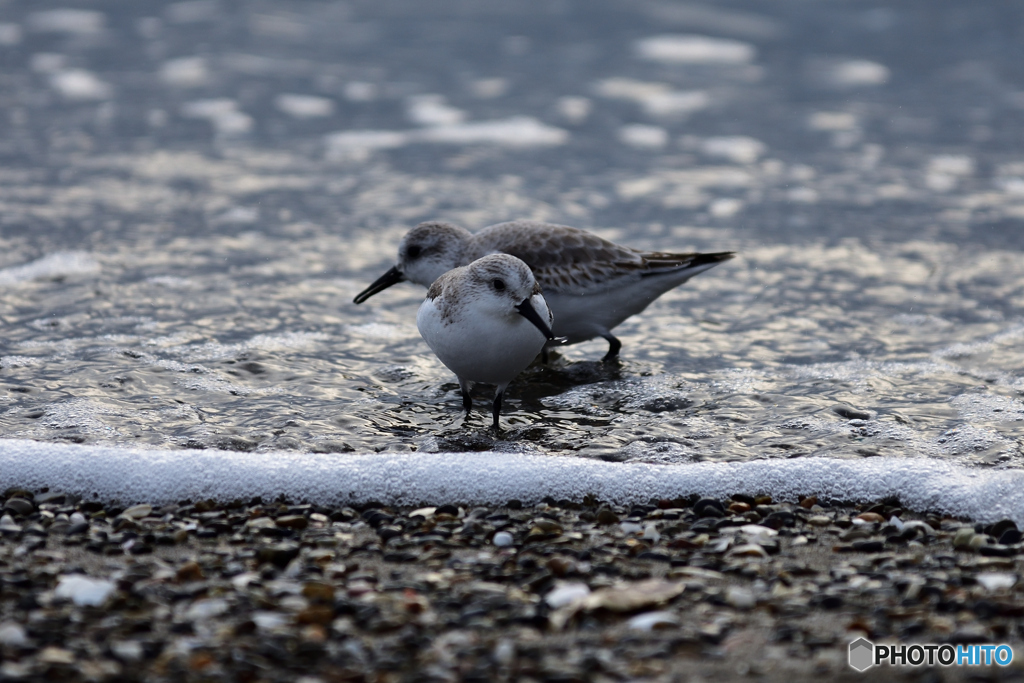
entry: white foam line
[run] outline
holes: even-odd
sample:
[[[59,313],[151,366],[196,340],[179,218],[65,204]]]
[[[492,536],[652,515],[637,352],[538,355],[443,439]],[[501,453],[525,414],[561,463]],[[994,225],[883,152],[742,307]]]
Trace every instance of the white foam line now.
[[[770,495],[777,500],[793,501],[804,495],[815,495],[824,500],[867,502],[894,496],[910,509],[934,511],[986,522],[1007,518],[1024,525],[1024,470],[971,469],[928,458],[849,460],[823,458],[675,465],[621,464],[579,458],[501,453],[310,454],[286,452],[250,454],[211,450],[165,451],[57,444],[23,440],[0,440],[0,489],[15,486],[50,489],[125,503],[144,502],[159,504],[187,499],[246,500],[258,495],[269,501],[282,495],[291,500],[331,505],[375,500],[387,504],[503,504],[514,498],[532,505],[547,496],[578,501],[588,494],[612,503],[627,504],[694,494],[721,498],[737,493]]]

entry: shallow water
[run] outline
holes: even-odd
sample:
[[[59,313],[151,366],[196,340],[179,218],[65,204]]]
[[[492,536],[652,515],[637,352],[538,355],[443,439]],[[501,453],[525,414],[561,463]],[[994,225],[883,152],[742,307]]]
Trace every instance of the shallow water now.
[[[1024,467],[1024,79],[1019,9],[926,4],[870,9],[852,2],[706,5],[592,3],[326,3],[281,7],[261,3],[91,4],[93,16],[48,14],[43,3],[0,5],[0,89],[10,121],[0,138],[0,437],[170,448],[223,448],[247,451],[497,450],[653,462],[809,457],[927,457],[997,467]],[[738,251],[739,257],[696,278],[615,330],[624,344],[621,363],[602,364],[603,340],[569,347],[550,366],[533,366],[509,387],[499,438],[487,430],[489,389],[477,395],[478,411],[465,421],[454,377],[432,356],[414,326],[422,289],[401,284],[357,307],[351,298],[392,263],[398,240],[415,222],[442,217],[474,229],[506,219],[531,218],[578,225],[630,246],[665,250]],[[645,39],[665,33],[710,36],[716,41],[675,40],[654,49]]]

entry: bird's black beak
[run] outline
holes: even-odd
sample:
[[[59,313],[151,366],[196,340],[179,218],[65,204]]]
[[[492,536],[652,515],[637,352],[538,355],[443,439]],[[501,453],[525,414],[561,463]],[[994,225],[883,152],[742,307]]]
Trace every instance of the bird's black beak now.
[[[373,295],[405,280],[404,276],[395,265],[354,298],[354,304],[361,304]]]
[[[538,328],[544,335],[547,340],[556,340],[548,324],[540,316],[530,303],[530,299],[526,299],[521,303],[516,306],[519,313]]]

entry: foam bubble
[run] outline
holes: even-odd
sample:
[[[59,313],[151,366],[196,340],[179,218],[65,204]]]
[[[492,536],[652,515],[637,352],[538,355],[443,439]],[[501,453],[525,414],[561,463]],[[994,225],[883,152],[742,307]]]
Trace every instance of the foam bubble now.
[[[197,286],[195,282],[184,278],[180,278],[176,275],[154,275],[153,278],[146,278],[145,282],[164,287],[177,290],[190,289]]]
[[[350,333],[363,338],[389,341],[408,338],[413,335],[410,326],[381,323],[374,322],[358,325],[348,325],[346,328]]]
[[[752,45],[738,41],[690,34],[654,36],[637,41],[635,47],[637,54],[644,59],[673,63],[702,64],[745,64],[754,60],[757,52]]]
[[[333,116],[334,110],[334,102],[330,99],[316,96],[292,94],[280,94],[275,99],[275,105],[278,110],[294,118],[303,119]]]
[[[928,160],[927,169],[928,172],[946,174],[956,176],[969,176],[973,174],[975,170],[975,163],[972,157],[965,155],[937,155]]]
[[[170,60],[162,64],[159,73],[161,80],[169,85],[180,87],[196,87],[206,84],[209,79],[209,74],[205,58],[200,57],[184,57]]]
[[[375,100],[379,96],[378,88],[375,84],[361,81],[353,81],[346,84],[343,89],[343,96],[348,100],[352,102],[369,102]]]
[[[70,100],[98,100],[110,98],[113,94],[113,88],[107,83],[103,81],[91,72],[83,69],[71,69],[54,73],[50,80],[51,86],[64,97]]]
[[[745,206],[744,201],[734,198],[717,198],[708,205],[708,210],[710,214],[716,218],[724,219],[733,217],[742,211]]]
[[[638,124],[632,124],[621,127],[619,131],[619,139],[624,143],[633,147],[645,149],[660,149],[668,143],[668,133],[663,127]]]
[[[218,224],[228,224],[241,225],[250,224],[258,222],[260,216],[259,209],[255,207],[250,207],[234,206],[212,219],[212,222]]]
[[[701,145],[701,151],[708,156],[726,159],[734,163],[743,164],[749,164],[755,162],[767,150],[767,146],[759,140],[746,136],[724,136],[708,138]]]
[[[205,373],[211,372],[210,369],[200,364],[188,364],[166,359],[155,359],[148,354],[139,354],[141,360],[154,366],[176,372]]]
[[[860,59],[848,60],[822,60],[811,66],[811,78],[826,86],[837,88],[851,88],[877,86],[886,84],[890,78],[890,70],[882,64],[868,60]]]
[[[103,437],[110,437],[125,436],[107,424],[102,417],[107,416],[123,417],[129,413],[121,409],[89,398],[72,398],[66,401],[46,404],[44,414],[40,419],[40,424],[50,429],[67,430],[73,430],[77,433]]]
[[[56,9],[31,13],[28,17],[27,24],[30,29],[38,32],[59,33],[77,35],[94,35],[103,31],[105,23],[105,16],[100,12],[87,10],[67,9]]]
[[[32,367],[40,365],[43,363],[43,359],[34,357],[20,356],[14,355],[16,356],[6,356],[0,357],[0,368]]]
[[[562,145],[568,141],[569,135],[565,130],[543,124],[535,118],[526,116],[519,116],[501,120],[474,122],[452,125],[437,126],[412,134],[415,141],[449,144],[472,144],[487,143],[510,147],[537,147]]]
[[[515,148],[555,146],[565,144],[569,138],[569,133],[563,129],[544,124],[532,117],[521,116],[498,120],[473,122],[445,125],[434,125],[421,130],[405,131],[343,131],[331,134],[325,137],[327,159],[335,160],[352,159],[364,159],[373,150],[398,148],[414,143],[449,144],[490,144]]]
[[[813,113],[808,120],[809,127],[814,130],[835,132],[840,131],[850,131],[858,129],[858,119],[856,115],[846,112],[830,112],[823,111]]]
[[[1024,402],[1019,399],[985,393],[966,393],[953,397],[950,401],[960,416],[973,422],[982,420],[999,421],[1017,421],[1024,420]]]
[[[269,353],[313,347],[317,342],[328,340],[330,336],[324,333],[302,332],[287,332],[282,334],[270,335],[258,335],[246,341],[232,344],[224,344],[216,342],[208,342],[196,345],[188,345],[176,348],[169,348],[168,352],[190,359],[217,360],[237,357],[248,352],[259,351]]]
[[[595,89],[598,94],[604,97],[630,100],[638,103],[649,115],[661,117],[684,116],[709,107],[712,101],[708,93],[700,90],[678,91],[663,83],[641,81],[625,78],[609,78],[597,83]]]
[[[407,103],[407,116],[412,123],[425,126],[432,126],[455,125],[463,122],[467,115],[464,111],[448,105],[442,95],[432,94],[412,96]]]
[[[1004,447],[1014,445],[994,430],[967,424],[946,430],[935,441],[933,449],[945,454],[953,456],[960,456],[983,452],[997,446]]]
[[[252,388],[218,377],[189,377],[188,379],[176,380],[175,384],[189,390],[228,394],[236,396],[280,394],[284,391],[279,387],[272,387]]]
[[[360,158],[374,150],[399,148],[406,145],[411,141],[408,133],[396,131],[366,130],[353,130],[333,133],[325,137],[326,149],[326,155],[328,159],[343,159],[353,157]]]
[[[585,121],[590,115],[592,108],[592,102],[588,98],[571,96],[560,97],[556,104],[556,108],[559,114],[571,123],[575,124],[579,124]]]
[[[70,251],[68,252],[55,252],[27,264],[0,269],[0,286],[8,286],[36,280],[59,280],[67,277],[91,275],[97,274],[100,270],[100,265],[88,252]]]
[[[187,118],[195,118],[209,120],[216,132],[223,135],[238,135],[250,132],[254,126],[254,120],[248,115],[238,110],[238,105],[236,101],[228,98],[214,98],[216,99],[199,100],[186,103],[182,106],[181,113]]]
[[[1016,323],[1007,328],[984,339],[974,342],[954,344],[934,352],[935,357],[941,359],[962,359],[991,352],[999,346],[1008,342],[1016,342],[1024,336],[1024,324]]]
[[[470,89],[474,96],[483,99],[492,99],[502,97],[509,91],[510,84],[507,78],[495,77],[493,78],[484,78],[473,81],[470,85]]]

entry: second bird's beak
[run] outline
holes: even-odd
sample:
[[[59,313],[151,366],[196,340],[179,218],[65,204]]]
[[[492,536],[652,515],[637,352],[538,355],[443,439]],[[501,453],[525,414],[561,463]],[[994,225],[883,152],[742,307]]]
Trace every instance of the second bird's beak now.
[[[404,276],[399,270],[397,266],[394,266],[386,272],[354,298],[354,303],[361,304],[373,295],[405,280]]]
[[[549,326],[541,317],[533,307],[529,299],[525,300],[516,306],[518,312],[540,330],[547,340],[556,340]]]

